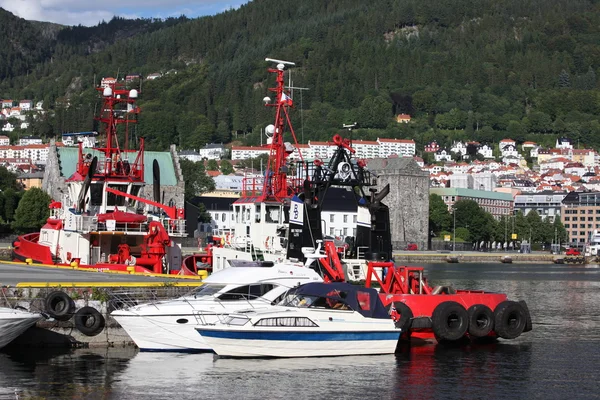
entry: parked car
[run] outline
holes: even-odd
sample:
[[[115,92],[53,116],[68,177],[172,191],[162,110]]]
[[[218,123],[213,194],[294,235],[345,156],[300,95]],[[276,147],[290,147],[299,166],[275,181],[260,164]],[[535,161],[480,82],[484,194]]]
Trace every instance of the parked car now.
[[[406,250],[411,251],[417,251],[418,249],[418,247],[416,243],[410,243],[406,245]]]
[[[565,254],[568,255],[573,256],[577,256],[581,255],[581,253],[578,249],[574,248],[570,248],[566,250]]]

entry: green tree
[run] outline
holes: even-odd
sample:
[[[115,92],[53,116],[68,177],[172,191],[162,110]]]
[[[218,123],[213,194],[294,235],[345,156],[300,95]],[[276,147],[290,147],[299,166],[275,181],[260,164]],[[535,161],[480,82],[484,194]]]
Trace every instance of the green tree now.
[[[18,192],[13,189],[8,189],[3,192],[4,202],[3,217],[6,222],[10,222],[14,220],[15,211],[19,203],[21,196],[20,192]]]
[[[17,190],[21,189],[21,188],[17,180],[17,176],[13,173],[3,166],[0,166],[0,191],[4,191],[8,189]]]
[[[558,80],[558,84],[560,88],[568,88],[571,86],[570,79],[569,75],[567,71],[563,69],[560,73],[559,76]]]
[[[185,159],[180,159],[180,164],[185,183],[185,198],[187,202],[194,197],[206,192],[211,191],[215,189],[215,185],[214,181],[211,177],[206,175],[203,164],[200,162],[195,162]]]
[[[492,215],[486,212],[473,200],[460,200],[454,203],[454,209],[456,221],[456,228],[462,227],[467,229],[470,235],[470,239],[475,242],[488,241],[492,238],[496,228],[496,223]]]
[[[31,188],[25,192],[19,203],[14,215],[13,227],[17,232],[22,233],[34,232],[40,229],[50,215],[48,206],[51,201],[50,195],[38,188]]]
[[[446,205],[440,195],[434,194],[430,194],[429,199],[429,231],[438,234],[442,231],[450,229],[451,221],[451,216]]]
[[[230,161],[225,159],[224,159],[222,160],[221,161],[220,169],[223,175],[228,175],[234,172],[234,169]]]
[[[211,159],[209,160],[208,160],[206,168],[209,171],[217,171],[219,170],[219,166],[216,160],[212,159]]]

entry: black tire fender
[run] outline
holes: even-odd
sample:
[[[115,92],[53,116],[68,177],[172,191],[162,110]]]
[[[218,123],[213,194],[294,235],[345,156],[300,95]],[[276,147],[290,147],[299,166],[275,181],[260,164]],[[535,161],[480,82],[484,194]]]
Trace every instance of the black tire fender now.
[[[527,321],[527,317],[524,309],[519,303],[512,301],[504,301],[498,305],[494,311],[494,319],[495,331],[498,336],[505,339],[513,339],[518,337],[525,329]]]
[[[472,305],[467,311],[469,322],[468,332],[471,337],[486,337],[493,330],[494,324],[494,313],[488,306],[481,304]]]
[[[432,326],[435,337],[438,342],[453,342],[462,338],[466,333],[469,325],[468,314],[466,309],[459,303],[452,301],[447,301],[439,304],[434,310],[432,314]]]
[[[413,318],[413,313],[409,306],[402,302],[398,301],[389,304],[386,308],[388,309],[388,313],[392,313],[391,312],[392,305],[398,314],[400,314],[400,319],[395,322],[395,326],[401,329],[401,334],[403,335],[406,333],[408,333],[411,327],[411,323]]]
[[[68,294],[62,291],[52,291],[45,299],[45,309],[48,314],[52,317],[58,320],[65,321],[71,318],[75,309],[75,304]]]
[[[104,329],[105,325],[105,320],[103,316],[99,311],[92,307],[87,306],[81,308],[75,313],[74,320],[76,328],[83,334],[87,336],[96,336]]]
[[[532,325],[532,321],[531,317],[530,312],[526,303],[524,300],[520,300],[519,303],[523,308],[527,319],[524,330],[523,332],[527,332],[531,331],[533,327]]]

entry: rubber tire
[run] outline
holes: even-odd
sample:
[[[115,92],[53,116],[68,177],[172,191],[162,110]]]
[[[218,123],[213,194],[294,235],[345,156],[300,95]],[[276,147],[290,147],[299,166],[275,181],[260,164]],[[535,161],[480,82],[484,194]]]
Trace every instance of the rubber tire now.
[[[75,309],[75,304],[73,300],[66,293],[62,291],[53,291],[46,297],[45,302],[45,309],[48,314],[52,317],[58,320],[65,321],[71,318]]]
[[[74,320],[76,328],[83,334],[87,336],[96,336],[104,329],[105,325],[105,319],[99,311],[92,307],[87,306],[81,308],[75,313]]]
[[[412,321],[413,315],[412,311],[409,306],[402,302],[397,301],[393,302],[393,306],[400,315],[401,316],[399,320],[395,322],[395,326],[401,329],[401,335],[408,334],[411,327],[411,323]],[[386,308],[389,314],[391,309],[392,303],[390,303]]]
[[[468,332],[470,336],[477,338],[488,336],[493,329],[494,325],[494,313],[488,306],[481,304],[475,304],[467,310],[469,322]]]
[[[438,342],[454,342],[461,339],[467,332],[469,321],[467,310],[463,306],[456,302],[451,301],[447,301],[439,304],[434,310],[432,314],[432,326],[435,337]]]
[[[498,336],[505,339],[515,339],[524,331],[527,321],[527,317],[524,309],[519,303],[512,301],[504,301],[498,305],[494,311],[494,317],[495,331]]]
[[[524,300],[520,300],[519,303],[523,308],[527,319],[523,333],[524,332],[528,332],[532,330],[532,322],[530,312],[526,303]]]

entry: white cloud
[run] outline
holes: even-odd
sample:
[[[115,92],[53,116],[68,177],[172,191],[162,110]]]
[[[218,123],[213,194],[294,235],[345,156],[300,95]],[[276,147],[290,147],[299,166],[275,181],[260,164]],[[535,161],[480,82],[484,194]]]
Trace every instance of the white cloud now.
[[[103,20],[108,21],[115,15],[124,16],[129,18],[142,17],[152,17],[163,18],[167,16],[178,16],[184,14],[190,17],[215,14],[233,8],[237,8],[249,0],[231,0],[227,1],[213,0],[107,0],[100,1],[80,0],[0,0],[0,7],[5,9],[22,18],[29,20],[46,21],[69,25],[94,25]]]

